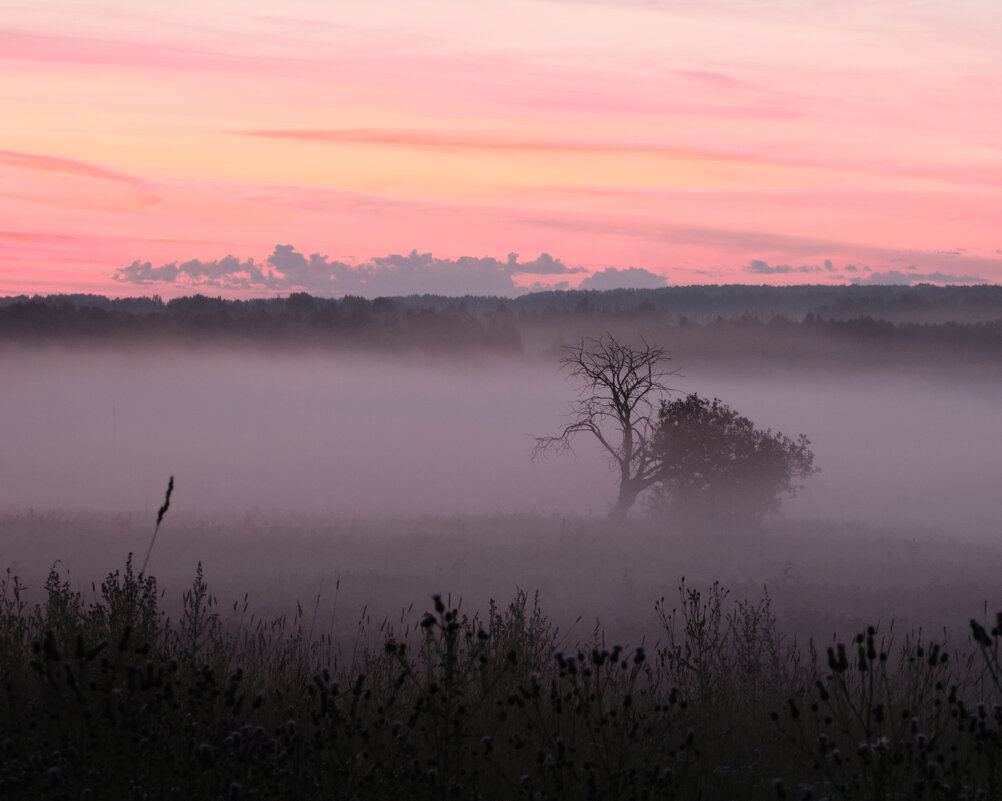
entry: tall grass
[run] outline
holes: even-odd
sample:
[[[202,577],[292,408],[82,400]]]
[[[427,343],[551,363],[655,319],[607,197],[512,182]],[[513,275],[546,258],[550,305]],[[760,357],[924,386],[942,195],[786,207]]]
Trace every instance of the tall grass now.
[[[364,628],[381,646],[341,653],[338,633],[299,606],[293,615],[265,620],[248,613],[248,601],[220,608],[199,565],[176,620],[167,618],[155,578],[133,571],[131,556],[86,597],[54,566],[41,601],[31,606],[15,573],[0,576],[0,797],[20,798],[535,799],[863,799],[1000,797],[1002,694],[998,648],[1002,617],[992,629],[973,621],[971,644],[961,653],[916,634],[902,635],[872,627],[847,642],[801,649],[778,632],[769,599],[733,601],[719,584],[701,589],[682,584],[675,598],[657,603],[662,635],[654,646],[607,644],[599,627],[587,641],[571,645],[526,592],[470,617],[445,598],[434,596],[427,612]]]

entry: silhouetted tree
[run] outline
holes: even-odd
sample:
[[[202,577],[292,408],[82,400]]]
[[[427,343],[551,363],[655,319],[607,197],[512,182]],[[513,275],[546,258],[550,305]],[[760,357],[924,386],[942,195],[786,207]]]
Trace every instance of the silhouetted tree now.
[[[657,423],[658,402],[668,390],[663,380],[674,373],[662,369],[670,357],[664,348],[646,343],[637,348],[621,342],[608,333],[599,338],[582,339],[577,345],[567,347],[567,354],[561,360],[564,367],[581,382],[580,397],[572,406],[571,420],[557,435],[537,437],[533,458],[539,458],[549,453],[570,450],[573,437],[583,433],[596,439],[612,460],[619,474],[619,492],[609,517],[623,520],[640,492],[658,480],[659,466],[651,446]]]
[[[690,393],[687,397],[661,403],[658,424],[652,444],[652,457],[657,465],[655,508],[681,515],[692,514],[713,519],[760,519],[767,513],[779,510],[782,496],[793,496],[803,486],[800,482],[817,472],[809,441],[803,434],[794,439],[781,433],[756,428],[751,421],[717,399],[709,400]]]

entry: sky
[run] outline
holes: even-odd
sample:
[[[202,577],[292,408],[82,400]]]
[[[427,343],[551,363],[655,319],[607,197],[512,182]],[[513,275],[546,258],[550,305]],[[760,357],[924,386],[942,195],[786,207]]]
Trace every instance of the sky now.
[[[91,292],[117,296],[206,294],[250,298],[304,290],[317,295],[439,293],[511,294],[536,288],[686,285],[700,283],[1001,283],[1002,260],[1002,7],[994,0],[771,1],[449,0],[188,0],[119,2],[52,0],[0,2],[0,294]]]

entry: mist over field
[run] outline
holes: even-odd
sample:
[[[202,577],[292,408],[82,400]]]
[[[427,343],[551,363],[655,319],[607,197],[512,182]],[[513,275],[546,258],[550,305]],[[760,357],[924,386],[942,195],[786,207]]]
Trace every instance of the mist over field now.
[[[6,354],[0,404],[5,411],[5,458],[0,466],[0,506],[7,509],[67,507],[118,512],[156,508],[168,474],[178,476],[177,509],[192,513],[292,510],[301,513],[442,513],[529,512],[602,516],[614,499],[616,477],[594,443],[579,438],[574,455],[531,462],[533,436],[549,433],[559,425],[578,389],[550,357],[467,358],[270,354],[218,350],[196,354],[174,351],[134,354],[48,350]],[[929,525],[954,533],[990,533],[1000,510],[994,477],[1002,473],[1002,422],[996,414],[1001,385],[993,381],[959,382],[936,376],[905,376],[833,366],[794,372],[731,375],[674,362],[681,372],[669,382],[678,392],[720,397],[760,426],[810,437],[821,471],[786,508],[787,515],[888,525]]]
[[[129,552],[144,554],[168,476],[176,476],[176,490],[150,568],[178,596],[201,560],[224,601],[250,595],[264,613],[279,613],[318,596],[321,611],[339,611],[340,626],[362,614],[391,618],[435,592],[454,593],[472,613],[521,589],[540,594],[546,613],[584,637],[590,619],[633,639],[651,635],[653,601],[676,593],[682,577],[704,586],[719,580],[742,598],[771,593],[782,626],[805,639],[892,618],[917,625],[956,625],[996,594],[998,496],[995,478],[1002,473],[1002,422],[996,413],[1002,382],[983,371],[877,369],[829,358],[812,365],[730,367],[675,351],[669,385],[677,392],[720,398],[761,427],[809,437],[821,472],[768,523],[719,529],[651,517],[643,494],[624,529],[604,517],[615,499],[617,477],[593,440],[579,438],[574,454],[531,461],[533,436],[555,431],[578,393],[553,350],[509,355],[450,355],[240,349],[221,346],[203,349],[15,348],[3,352],[4,459],[0,465],[0,503],[8,562],[37,587],[54,562],[85,584],[100,578]]]
[[[564,412],[571,389],[552,364],[473,359],[463,361],[340,356],[258,355],[218,351],[198,355],[164,352],[155,355],[55,354],[7,361],[13,380],[0,389],[3,404],[22,424],[10,432],[3,484],[6,504],[42,507],[61,505],[130,510],[158,505],[167,474],[178,477],[177,507],[199,512],[244,512],[251,509],[354,513],[529,511],[602,512],[612,486],[607,472],[584,442],[580,458],[531,464],[532,435],[551,427]]]

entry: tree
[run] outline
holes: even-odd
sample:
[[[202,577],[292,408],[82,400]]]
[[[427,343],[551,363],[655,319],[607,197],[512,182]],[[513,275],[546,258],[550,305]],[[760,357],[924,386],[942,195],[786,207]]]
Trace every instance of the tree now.
[[[599,338],[582,339],[576,346],[569,346],[561,362],[572,376],[581,380],[580,398],[572,404],[571,420],[557,435],[537,437],[533,458],[540,458],[551,452],[570,451],[573,438],[583,433],[595,438],[610,457],[619,474],[618,499],[609,514],[612,519],[624,519],[640,492],[658,480],[659,466],[652,450],[652,435],[656,432],[658,403],[668,390],[663,380],[674,373],[662,369],[670,357],[664,348],[644,342],[642,347],[632,347],[608,333]]]
[[[778,510],[783,495],[793,497],[802,486],[801,481],[818,472],[809,440],[803,434],[794,439],[781,433],[756,428],[751,421],[717,399],[710,400],[692,394],[673,401],[662,401],[658,416],[658,425],[652,443],[652,458],[657,465],[658,492],[653,505],[676,514],[708,516],[715,519],[761,519],[765,514]]]

